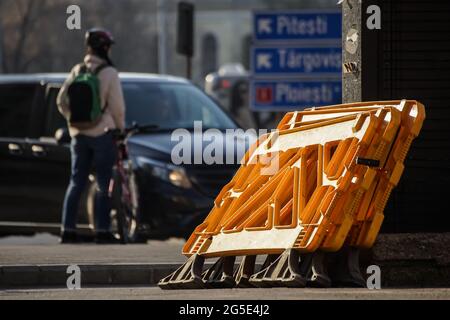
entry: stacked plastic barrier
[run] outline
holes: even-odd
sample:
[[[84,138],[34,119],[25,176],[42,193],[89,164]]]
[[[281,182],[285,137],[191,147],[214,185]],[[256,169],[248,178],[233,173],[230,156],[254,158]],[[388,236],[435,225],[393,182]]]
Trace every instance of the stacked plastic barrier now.
[[[261,137],[247,152],[237,173],[216,197],[213,208],[202,224],[195,229],[183,248],[183,254],[191,258],[175,272],[160,281],[159,286],[164,289],[227,287],[315,286],[328,287],[331,282],[324,259],[324,252],[336,252],[345,247],[352,249],[371,247],[376,239],[384,217],[383,212],[392,189],[397,185],[404,168],[403,164],[412,141],[419,133],[425,117],[424,106],[415,100],[357,103],[328,106],[287,113],[278,126],[276,131]],[[349,256],[345,270],[356,283],[361,282],[357,258]],[[259,271],[255,270],[256,255],[268,255]],[[203,270],[205,258],[220,257],[209,269]],[[240,264],[235,268],[237,256],[242,256]]]

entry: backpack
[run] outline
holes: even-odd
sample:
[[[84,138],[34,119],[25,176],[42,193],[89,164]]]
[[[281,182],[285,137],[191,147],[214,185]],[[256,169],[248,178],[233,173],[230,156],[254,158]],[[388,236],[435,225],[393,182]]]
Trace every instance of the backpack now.
[[[97,74],[103,69],[109,65],[107,64],[102,64],[93,71],[89,70],[85,64],[82,64],[79,72],[68,86],[68,90],[67,92],[69,103],[70,116],[68,120],[70,125],[79,129],[86,129],[91,128],[98,124],[107,106],[107,104],[102,108],[100,96],[100,83]]]

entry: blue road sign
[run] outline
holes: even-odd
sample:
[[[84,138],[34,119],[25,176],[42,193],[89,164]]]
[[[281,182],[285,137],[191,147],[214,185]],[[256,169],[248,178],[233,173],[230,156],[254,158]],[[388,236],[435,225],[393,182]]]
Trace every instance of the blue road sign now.
[[[268,110],[272,111],[295,110],[299,110],[308,107],[337,104],[341,104],[342,89],[340,80],[307,81],[295,80],[282,80],[284,79],[274,80],[252,79],[250,89],[252,105],[251,103],[251,109],[261,111]]]
[[[323,77],[325,74],[340,77],[342,69],[342,51],[341,47],[326,47],[320,48],[314,47],[302,48],[287,46],[266,46],[262,47],[254,47],[252,51],[252,70],[253,75],[281,75],[285,76],[298,75],[314,75]]]
[[[342,25],[341,20],[341,13],[334,11],[294,12],[288,12],[284,13],[278,12],[266,12],[255,12],[253,21],[254,25],[254,39],[258,41],[295,40],[333,39],[336,40],[341,40]]]
[[[341,38],[342,29],[341,12],[329,10],[305,11],[278,12],[268,11],[256,11],[253,16],[254,46],[251,50],[252,63],[251,61],[250,100],[251,109],[261,111],[282,111],[303,109],[307,107],[337,104],[341,103],[342,87],[341,83],[342,61]]]

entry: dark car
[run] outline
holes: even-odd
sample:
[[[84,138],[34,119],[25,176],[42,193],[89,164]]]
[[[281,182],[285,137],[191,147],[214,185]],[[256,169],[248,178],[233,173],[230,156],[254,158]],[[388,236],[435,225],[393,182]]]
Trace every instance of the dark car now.
[[[183,78],[142,74],[121,73],[121,78],[127,110],[126,115],[127,124],[157,125],[156,129],[148,133],[135,135],[129,139],[128,146],[139,198],[139,229],[141,234],[150,237],[185,236],[206,216],[213,204],[213,200],[222,187],[230,180],[238,166],[237,148],[225,148],[224,153],[235,158],[234,164],[187,164],[173,165],[171,155],[172,148],[179,142],[171,140],[173,130],[183,128],[191,134],[193,153],[203,151],[209,143],[194,144],[207,128],[216,128],[221,133],[238,127],[217,104],[199,89]],[[57,110],[56,95],[67,74],[37,74],[33,75],[0,75],[0,234],[46,232],[59,233],[62,203],[70,173],[70,154],[66,123]],[[82,231],[92,229],[94,218],[91,208],[95,190],[95,182],[92,178],[91,185],[86,191],[80,209],[78,228]],[[194,132],[194,123],[197,119],[202,121],[204,131]],[[236,144],[248,146],[248,141],[238,136]]]

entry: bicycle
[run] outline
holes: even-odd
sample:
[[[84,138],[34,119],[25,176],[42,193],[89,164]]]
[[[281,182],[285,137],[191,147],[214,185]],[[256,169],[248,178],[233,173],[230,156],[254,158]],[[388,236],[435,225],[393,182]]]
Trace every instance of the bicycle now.
[[[108,130],[112,135],[117,147],[117,154],[116,163],[113,170],[113,175],[109,187],[109,195],[111,198],[112,210],[112,221],[116,221],[117,232],[120,240],[123,244],[136,241],[138,236],[139,210],[139,193],[133,170],[131,161],[129,157],[127,145],[127,140],[135,134],[153,130],[159,127],[152,125],[141,126],[134,124],[123,131],[118,129]]]

